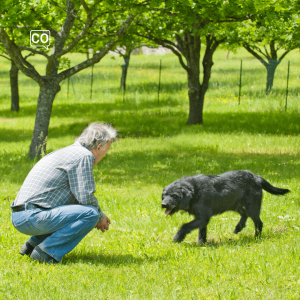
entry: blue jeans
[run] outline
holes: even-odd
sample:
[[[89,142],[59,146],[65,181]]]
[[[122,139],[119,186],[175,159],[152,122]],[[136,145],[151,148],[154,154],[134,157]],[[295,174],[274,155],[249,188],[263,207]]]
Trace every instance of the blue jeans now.
[[[27,235],[31,235],[31,238],[27,241],[34,247],[38,245],[40,249],[58,261],[61,261],[63,256],[73,250],[76,246],[96,225],[99,218],[99,214],[96,208],[92,206],[76,205],[64,205],[49,209],[43,209],[39,208],[26,210],[18,212],[12,212],[12,225],[20,232]]]

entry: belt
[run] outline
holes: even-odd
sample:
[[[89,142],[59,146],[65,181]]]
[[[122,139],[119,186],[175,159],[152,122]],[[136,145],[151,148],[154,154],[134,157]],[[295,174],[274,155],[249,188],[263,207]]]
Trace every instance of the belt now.
[[[15,212],[23,211],[27,209],[28,211],[28,209],[32,209],[43,208],[39,206],[32,203],[24,203],[24,204],[13,206],[11,206],[11,210]]]

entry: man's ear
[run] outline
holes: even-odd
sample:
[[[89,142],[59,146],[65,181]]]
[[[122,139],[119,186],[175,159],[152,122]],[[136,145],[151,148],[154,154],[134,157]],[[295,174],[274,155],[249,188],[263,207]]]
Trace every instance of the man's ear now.
[[[99,144],[97,147],[97,151],[100,151],[103,145],[104,144]]]
[[[192,199],[194,191],[193,189],[190,190],[186,188],[183,188],[181,189],[182,193],[182,197],[180,202],[180,206],[184,209],[188,209],[189,203],[190,200]]]

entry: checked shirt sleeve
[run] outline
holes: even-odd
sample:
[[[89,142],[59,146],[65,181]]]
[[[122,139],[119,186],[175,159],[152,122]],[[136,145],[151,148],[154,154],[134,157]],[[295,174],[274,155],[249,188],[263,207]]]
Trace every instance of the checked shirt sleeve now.
[[[104,218],[104,214],[99,206],[97,198],[94,196],[95,188],[95,184],[92,172],[93,164],[93,158],[88,156],[84,156],[86,157],[81,158],[78,162],[74,164],[67,170],[68,174],[70,187],[71,191],[77,200],[81,205],[90,205],[96,207],[99,213],[99,222]]]

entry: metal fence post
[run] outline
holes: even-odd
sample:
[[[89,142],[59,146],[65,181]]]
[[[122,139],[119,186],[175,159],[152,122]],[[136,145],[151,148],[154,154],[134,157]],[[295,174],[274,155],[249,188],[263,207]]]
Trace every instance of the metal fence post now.
[[[70,77],[68,77],[67,90],[67,98],[69,98],[69,87],[70,81]]]
[[[242,61],[241,59],[240,70],[240,74],[239,89],[239,93],[238,104],[240,105],[241,90],[242,82]]]
[[[158,102],[157,102],[159,105],[160,88],[161,78],[161,73],[162,61],[160,58],[160,64],[159,73],[159,77],[158,92]]]
[[[92,65],[91,80],[90,95],[90,102],[92,99],[92,93],[93,79],[93,71],[94,65]]]
[[[74,95],[76,95],[74,86],[72,76],[70,76],[71,83],[73,88]]]
[[[288,65],[287,76],[287,82],[286,95],[285,110],[286,112],[287,110],[287,104],[288,94],[288,90],[289,76],[290,65],[290,61],[288,61]]]

